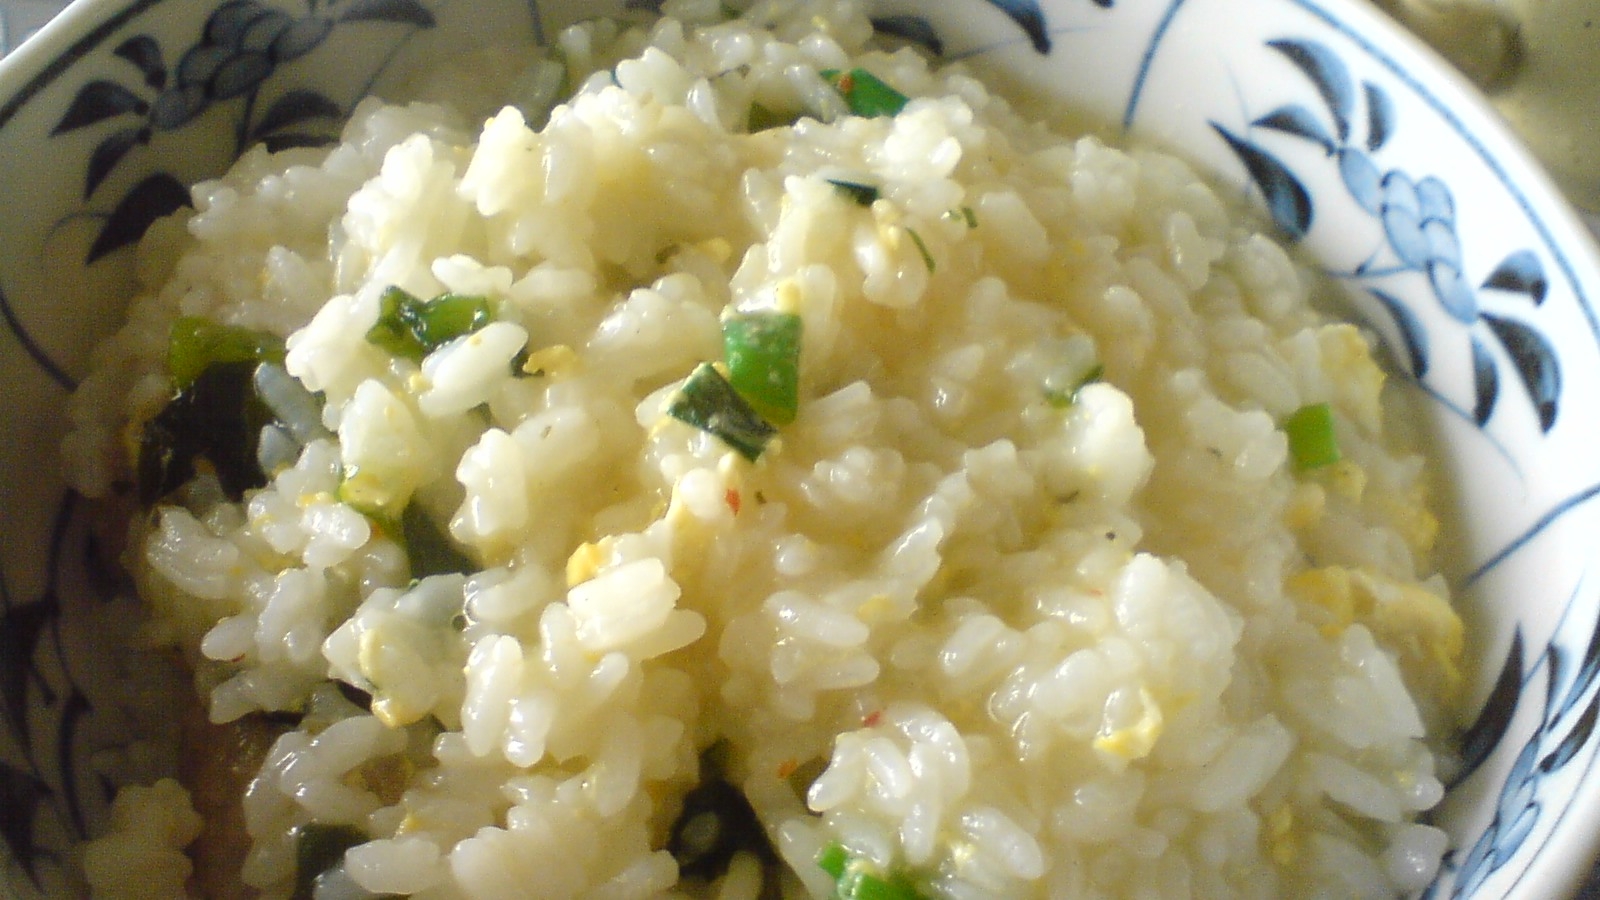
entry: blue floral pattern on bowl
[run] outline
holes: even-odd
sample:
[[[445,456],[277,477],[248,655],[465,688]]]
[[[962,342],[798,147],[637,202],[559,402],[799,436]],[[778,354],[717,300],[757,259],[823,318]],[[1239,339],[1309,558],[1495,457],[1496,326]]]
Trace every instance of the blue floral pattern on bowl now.
[[[1402,375],[1422,391],[1469,526],[1460,537],[1455,587],[1470,607],[1480,666],[1474,719],[1463,727],[1461,763],[1438,815],[1454,844],[1426,897],[1541,897],[1576,878],[1586,859],[1553,836],[1567,817],[1594,817],[1600,703],[1600,591],[1586,553],[1600,524],[1600,463],[1590,458],[1597,430],[1580,402],[1600,392],[1600,319],[1592,305],[1600,280],[1579,227],[1480,106],[1365,10],[1311,0],[1168,0],[1164,5],[1094,0],[966,0],[950,3],[885,0],[872,6],[880,31],[998,72],[1021,91],[1064,101],[1135,136],[1175,147],[1259,205],[1271,222],[1347,288],[1349,311],[1370,326]],[[0,202],[30,223],[20,247],[0,248],[0,331],[16,348],[0,357],[0,387],[19,400],[18,421],[32,424],[0,445],[6,464],[40,473],[33,483],[0,485],[0,506],[9,512],[0,570],[0,865],[21,873],[17,888],[52,894],[68,883],[66,846],[86,835],[109,801],[93,758],[115,748],[99,697],[106,674],[81,623],[115,621],[128,600],[87,507],[52,475],[60,405],[91,345],[117,318],[84,298],[125,293],[132,245],[153,221],[188,204],[187,184],[217,172],[250,145],[316,145],[330,140],[353,104],[436,43],[517,29],[541,39],[561,22],[602,10],[581,2],[433,0],[133,0],[16,66],[28,67],[15,94],[0,98],[0,129],[19,130],[34,147],[75,160],[71,180],[0,188]],[[1182,27],[1204,16],[1230,22],[1221,39],[1199,39]],[[175,146],[204,146],[200,153],[164,154]]]

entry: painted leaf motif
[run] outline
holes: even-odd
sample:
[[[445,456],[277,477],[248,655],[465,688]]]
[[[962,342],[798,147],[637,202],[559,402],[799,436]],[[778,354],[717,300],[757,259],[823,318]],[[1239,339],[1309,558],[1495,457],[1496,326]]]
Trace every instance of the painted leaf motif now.
[[[330,33],[334,25],[332,20],[316,17],[298,20],[278,34],[270,46],[269,56],[276,63],[291,61],[315,49]]]
[[[1429,350],[1426,330],[1411,308],[1389,293],[1375,288],[1369,288],[1369,293],[1382,304],[1390,316],[1400,337],[1406,358],[1400,361],[1404,370],[1419,380],[1426,374],[1429,363]],[[1384,349],[1393,352],[1385,340]]]
[[[0,761],[0,808],[7,812],[0,818],[0,838],[3,838],[13,858],[19,861],[31,873],[35,855],[34,850],[33,831],[37,810],[42,801],[49,796],[49,787],[34,775]]]
[[[1313,217],[1313,207],[1311,197],[1303,185],[1282,162],[1252,142],[1238,137],[1213,121],[1212,127],[1226,142],[1244,166],[1250,177],[1260,191],[1268,211],[1275,224],[1293,241],[1301,240],[1309,230]]]
[[[1337,55],[1323,45],[1314,41],[1290,39],[1268,41],[1267,45],[1285,56],[1310,79],[1322,97],[1334,119],[1336,136],[1341,143],[1349,138],[1349,124],[1353,116],[1355,97],[1353,85],[1347,68]]]
[[[381,21],[407,24],[420,28],[432,28],[436,23],[435,16],[417,0],[356,0],[344,8],[339,17],[339,21]]]
[[[216,99],[223,100],[243,95],[259,86],[273,71],[273,65],[264,52],[250,52],[235,55],[217,69],[208,86],[211,96]]]
[[[1499,385],[1498,380],[1498,371],[1493,358],[1480,339],[1475,334],[1471,339],[1471,346],[1474,378],[1475,400],[1473,412],[1475,422],[1481,427],[1486,424],[1492,414],[1498,398]]]
[[[1369,151],[1375,152],[1381,148],[1393,133],[1396,115],[1392,101],[1386,92],[1371,82],[1362,82],[1362,88],[1366,103],[1368,124],[1365,145]]]
[[[1461,766],[1451,783],[1452,787],[1468,778],[1493,752],[1505,735],[1516,712],[1522,685],[1524,644],[1520,627],[1513,634],[1511,644],[1496,680],[1477,718],[1462,736],[1460,742]]]
[[[234,56],[234,49],[230,46],[211,44],[203,44],[191,48],[180,58],[177,68],[177,87],[183,88],[206,87],[219,68]]]
[[[60,784],[69,820],[80,837],[86,837],[88,832],[87,820],[83,808],[83,795],[79,785],[79,766],[75,764],[75,756],[78,751],[79,729],[84,723],[91,707],[85,696],[75,688],[66,695],[55,743]]]
[[[303,89],[297,89],[287,92],[272,103],[255,127],[253,133],[257,138],[291,126],[318,119],[339,120],[343,118],[343,112],[337,104],[319,92]]]
[[[1554,718],[1562,718],[1578,702],[1581,696],[1594,682],[1600,671],[1600,619],[1596,625],[1579,665],[1564,698],[1558,704],[1554,693],[1562,682],[1565,656],[1553,644],[1550,648],[1551,670],[1551,697],[1548,705]]]
[[[148,103],[128,89],[111,81],[97,80],[84,85],[78,92],[61,119],[51,131],[53,136],[94,124],[126,113],[145,114],[149,108]]]
[[[1542,304],[1547,294],[1549,284],[1539,257],[1533,251],[1524,249],[1513,253],[1505,258],[1483,282],[1482,287],[1527,295],[1537,305]]]
[[[1400,205],[1385,205],[1380,213],[1387,241],[1405,268],[1422,269],[1428,261],[1428,247],[1426,238],[1422,234],[1420,223],[1413,210]]]
[[[1495,848],[1496,861],[1509,859],[1520,848],[1537,824],[1542,808],[1538,802],[1530,802],[1527,806],[1523,807],[1518,814],[1502,825],[1498,841]]]
[[[1448,260],[1430,258],[1426,264],[1426,270],[1436,297],[1447,313],[1464,324],[1471,324],[1478,316],[1479,310],[1475,293],[1458,268]]]
[[[1553,347],[1540,332],[1518,320],[1483,313],[1482,318],[1507,352],[1539,416],[1542,430],[1548,432],[1554,423],[1558,412],[1561,387],[1560,364]]]
[[[229,0],[218,6],[208,18],[203,33],[204,41],[209,44],[220,45],[231,48],[236,45],[250,24],[268,11],[267,7],[258,0]]]
[[[29,723],[27,718],[29,685],[33,679],[35,651],[41,638],[58,614],[57,604],[48,599],[12,607],[0,619],[0,665],[0,695],[8,728],[26,745],[29,733]]]
[[[1335,145],[1335,141],[1314,113],[1299,103],[1281,107],[1253,121],[1253,125],[1293,135],[1310,140],[1320,145],[1325,152],[1333,153]]]
[[[109,253],[137,242],[153,222],[190,204],[189,193],[182,183],[169,174],[159,172],[149,176],[134,187],[112,211],[87,254],[86,262],[92,264]]]
[[[1400,170],[1391,170],[1383,175],[1381,182],[1384,196],[1383,201],[1384,207],[1404,210],[1420,221],[1422,217],[1420,204],[1417,197],[1416,186],[1412,179]]]
[[[875,17],[871,20],[876,32],[897,37],[926,48],[935,56],[942,56],[944,52],[943,40],[928,20],[922,16],[905,14]]]
[[[1461,267],[1461,254],[1459,241],[1451,224],[1447,221],[1435,218],[1424,218],[1421,223],[1422,236],[1427,245],[1428,260],[1447,262],[1458,271]]]
[[[1497,802],[1497,815],[1502,819],[1502,826],[1514,820],[1535,800],[1536,788],[1534,774],[1539,756],[1539,742],[1535,738],[1523,746],[1506,777]]]
[[[1453,896],[1471,896],[1477,889],[1499,865],[1494,853],[1494,849],[1498,836],[1498,823],[1494,823],[1477,840],[1461,865],[1456,881],[1456,888]]]
[[[1554,772],[1564,766],[1573,759],[1593,735],[1597,719],[1600,718],[1600,694],[1596,694],[1572,728],[1555,749],[1540,760],[1539,770],[1544,773]]]
[[[1434,219],[1453,224],[1455,219],[1455,207],[1453,197],[1447,185],[1435,176],[1426,176],[1416,183],[1414,190],[1417,198],[1419,218],[1426,220]]]
[[[1379,170],[1368,155],[1352,147],[1344,146],[1337,151],[1340,172],[1345,185],[1354,200],[1370,215],[1379,215],[1383,197]]]
[[[149,134],[147,129],[135,127],[120,130],[107,137],[98,144],[91,155],[86,168],[86,176],[83,197],[87,200],[126,154],[143,140],[148,140]]]
[[[69,392],[76,389],[77,381],[33,336],[4,292],[0,289],[0,318],[5,324],[5,329],[18,343],[41,372]],[[0,575],[0,588],[3,588],[3,575]],[[0,601],[4,601],[3,591],[0,591]]]
[[[113,52],[117,56],[129,61],[144,75],[145,84],[149,87],[159,90],[164,87],[167,76],[165,64],[159,44],[151,36],[142,34],[127,39],[116,47]]]
[[[1022,28],[1030,40],[1035,51],[1041,54],[1049,54],[1052,45],[1044,15],[1038,3],[1033,0],[987,0],[994,6],[1002,11]],[[1110,6],[1109,2],[1101,2],[1097,0],[1100,6]]]
[[[236,50],[248,53],[259,53],[264,52],[275,43],[281,34],[291,27],[295,20],[281,10],[267,9],[249,22],[236,41]]]
[[[197,84],[179,86],[165,90],[155,99],[149,118],[151,126],[158,130],[174,130],[186,124],[207,107],[209,102],[206,96],[204,85]]]

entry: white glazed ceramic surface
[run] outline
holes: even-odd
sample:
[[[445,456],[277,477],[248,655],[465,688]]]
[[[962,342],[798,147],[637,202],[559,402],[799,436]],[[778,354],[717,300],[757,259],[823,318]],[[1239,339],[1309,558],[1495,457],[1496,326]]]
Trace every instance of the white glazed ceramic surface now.
[[[1600,581],[1592,563],[1600,521],[1596,402],[1600,394],[1600,277],[1589,236],[1462,81],[1365,7],[1335,0],[939,0],[886,0],[873,6],[881,28],[996,72],[1015,88],[1072,107],[1185,154],[1267,210],[1278,229],[1348,288],[1352,312],[1379,334],[1398,374],[1422,389],[1437,458],[1454,487],[1454,581],[1471,629],[1476,717],[1465,734],[1467,765],[1437,816],[1455,841],[1429,897],[1546,898],[1569,892],[1590,861],[1600,823],[1595,726],[1600,710]],[[490,35],[548,35],[567,21],[621,4],[520,0],[109,0],[76,3],[0,66],[0,208],[6,211],[0,251],[0,391],[11,406],[0,438],[0,839],[0,894],[55,896],[64,890],[68,848],[104,815],[108,793],[100,773],[119,758],[127,731],[102,643],[121,636],[129,607],[103,566],[87,508],[56,476],[63,406],[95,339],[114,327],[130,281],[131,245],[155,217],[186,205],[185,184],[220,171],[245,145],[326,142],[359,95],[396,84],[436,54]]]

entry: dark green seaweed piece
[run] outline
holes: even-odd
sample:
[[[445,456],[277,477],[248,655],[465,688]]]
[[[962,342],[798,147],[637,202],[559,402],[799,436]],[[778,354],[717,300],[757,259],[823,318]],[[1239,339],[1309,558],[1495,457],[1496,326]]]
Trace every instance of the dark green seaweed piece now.
[[[752,409],[717,368],[710,363],[703,363],[694,370],[669,404],[667,414],[673,418],[718,437],[748,460],[755,462],[777,430]]]

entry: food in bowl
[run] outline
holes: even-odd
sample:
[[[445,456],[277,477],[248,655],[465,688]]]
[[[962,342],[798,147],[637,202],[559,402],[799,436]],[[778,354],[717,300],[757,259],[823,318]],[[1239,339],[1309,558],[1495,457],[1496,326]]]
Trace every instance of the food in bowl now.
[[[109,897],[129,871],[216,895],[246,885],[268,896],[841,896],[1393,896],[1430,882],[1447,836],[1419,818],[1441,799],[1461,691],[1463,627],[1434,564],[1428,469],[1361,331],[1318,310],[1331,288],[1176,157],[1058,133],[1025,117],[960,65],[935,67],[914,47],[889,48],[852,4],[764,4],[731,19],[717,4],[679,3],[658,19],[574,25],[507,78],[443,77],[517,100],[480,122],[439,105],[363,103],[333,149],[248,152],[225,177],[196,186],[194,216],[157,224],[139,248],[146,289],[74,398],[68,464],[81,491],[136,500],[127,559],[152,618],[147,634],[191,665],[209,723],[193,723],[191,747],[240,746],[236,755],[193,754],[184,781],[123,790],[114,831],[85,848],[87,879]]]

